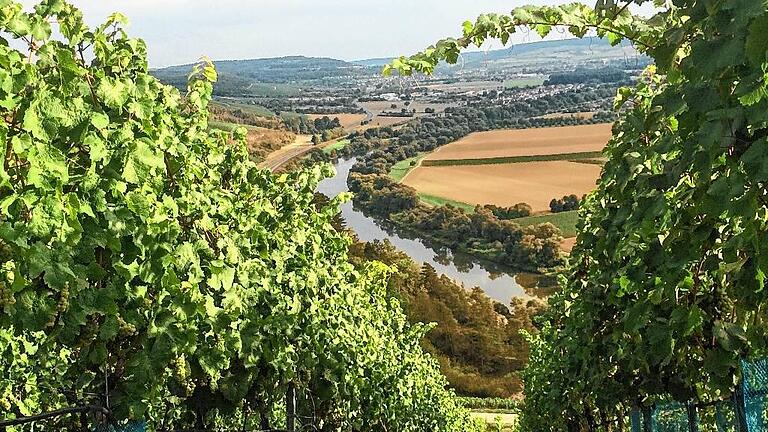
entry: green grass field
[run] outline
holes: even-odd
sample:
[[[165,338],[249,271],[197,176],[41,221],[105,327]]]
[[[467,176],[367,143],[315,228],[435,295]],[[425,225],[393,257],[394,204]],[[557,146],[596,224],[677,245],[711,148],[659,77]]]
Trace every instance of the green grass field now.
[[[215,105],[219,105],[231,109],[239,109],[245,112],[258,116],[270,118],[275,117],[275,113],[264,107],[259,105],[243,103],[227,100],[222,100],[220,99],[213,102]]]
[[[322,149],[323,153],[328,154],[341,149],[347,146],[350,142],[349,140],[345,139],[344,140],[340,140]]]
[[[602,157],[602,152],[579,152],[577,153],[556,154],[548,155],[533,155],[505,157],[470,159],[423,160],[421,164],[424,166],[451,166],[474,165],[505,164],[512,163],[538,162],[555,161],[576,161],[584,159],[588,159],[593,160]]]
[[[546,77],[532,77],[528,78],[517,78],[504,81],[504,87],[509,89],[514,88],[534,87],[542,85],[546,81]]]
[[[606,160],[602,159],[577,159],[575,160],[571,160],[571,162],[589,164],[597,165],[601,166],[605,165]]]
[[[469,412],[471,416],[481,419],[488,425],[489,429],[493,431],[510,432],[514,430],[518,419],[518,414],[502,414],[490,412],[476,411],[473,410]]]
[[[576,227],[578,220],[578,210],[541,215],[515,219],[512,221],[522,226],[535,225],[548,222],[552,223],[560,229],[565,238],[576,236]]]
[[[292,84],[270,83],[264,83],[252,82],[249,86],[242,89],[244,93],[255,96],[276,97],[281,97],[296,96],[302,91],[298,86]]]
[[[228,122],[212,121],[208,121],[209,129],[216,129],[228,132],[232,132],[239,127],[243,127],[250,130],[255,130],[260,128],[250,125],[230,123]]]
[[[427,153],[421,153],[411,158],[400,161],[393,165],[389,172],[389,176],[397,182],[399,182],[416,166],[418,166],[419,162],[425,157]],[[411,166],[411,162],[415,162],[414,166]]]
[[[241,125],[231,123],[215,121],[209,121],[208,123],[209,129],[215,129],[227,132],[231,132]]]
[[[474,213],[475,206],[470,204],[452,200],[444,198],[431,195],[419,193],[418,195],[421,201],[431,206],[441,206],[449,204],[455,207],[463,209],[469,213]]]

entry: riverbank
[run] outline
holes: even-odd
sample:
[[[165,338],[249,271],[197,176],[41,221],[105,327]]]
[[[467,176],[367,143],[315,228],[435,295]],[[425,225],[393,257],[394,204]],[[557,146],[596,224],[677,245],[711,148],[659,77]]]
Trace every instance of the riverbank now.
[[[483,260],[439,245],[427,239],[409,237],[408,233],[393,225],[371,218],[355,207],[351,201],[341,205],[341,216],[347,228],[355,232],[360,241],[369,242],[388,242],[406,254],[416,262],[432,266],[438,274],[442,274],[467,288],[480,287],[489,297],[507,305],[512,297],[529,298],[541,291],[538,282],[541,276],[516,272],[511,268]],[[334,197],[343,192],[348,192],[347,179],[352,166],[357,162],[356,158],[336,160],[335,166],[337,173],[334,177],[325,180],[318,186],[318,191],[329,197]]]

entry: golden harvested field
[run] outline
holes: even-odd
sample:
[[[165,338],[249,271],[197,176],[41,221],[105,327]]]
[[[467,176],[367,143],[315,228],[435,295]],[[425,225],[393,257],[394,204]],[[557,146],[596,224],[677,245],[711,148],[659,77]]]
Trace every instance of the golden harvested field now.
[[[410,172],[403,182],[422,193],[441,197],[470,204],[493,204],[499,206],[509,206],[523,202],[528,203],[536,213],[548,211],[550,200],[572,194],[581,195],[592,191],[595,187],[601,171],[601,166],[563,161],[548,161],[490,165],[420,166]]]
[[[560,246],[563,251],[570,253],[575,245],[576,241],[576,237],[569,237],[571,238],[566,238],[561,242]]]
[[[458,141],[443,146],[425,158],[425,160],[451,160],[492,158],[534,155],[544,155],[600,151],[605,147],[611,136],[611,124],[588,125],[516,130],[501,130],[473,133]]]
[[[354,127],[359,126],[362,121],[367,117],[365,114],[360,114],[340,113],[338,114],[312,114],[307,116],[310,120],[314,120],[326,116],[332,119],[338,117],[342,126],[346,129]]]

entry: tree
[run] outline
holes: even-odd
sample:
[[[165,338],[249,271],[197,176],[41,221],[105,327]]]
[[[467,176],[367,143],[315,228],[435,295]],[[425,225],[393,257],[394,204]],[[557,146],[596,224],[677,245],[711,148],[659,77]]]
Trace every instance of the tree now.
[[[313,137],[312,138],[311,141],[313,145],[317,145],[321,143],[322,141],[319,135],[315,134],[311,136]]]

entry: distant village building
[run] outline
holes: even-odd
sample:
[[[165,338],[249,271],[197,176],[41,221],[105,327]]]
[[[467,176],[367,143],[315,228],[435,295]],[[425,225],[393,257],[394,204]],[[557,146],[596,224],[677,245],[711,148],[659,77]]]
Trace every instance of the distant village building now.
[[[380,97],[384,99],[386,101],[400,101],[400,96],[394,93],[385,93],[380,95]]]

